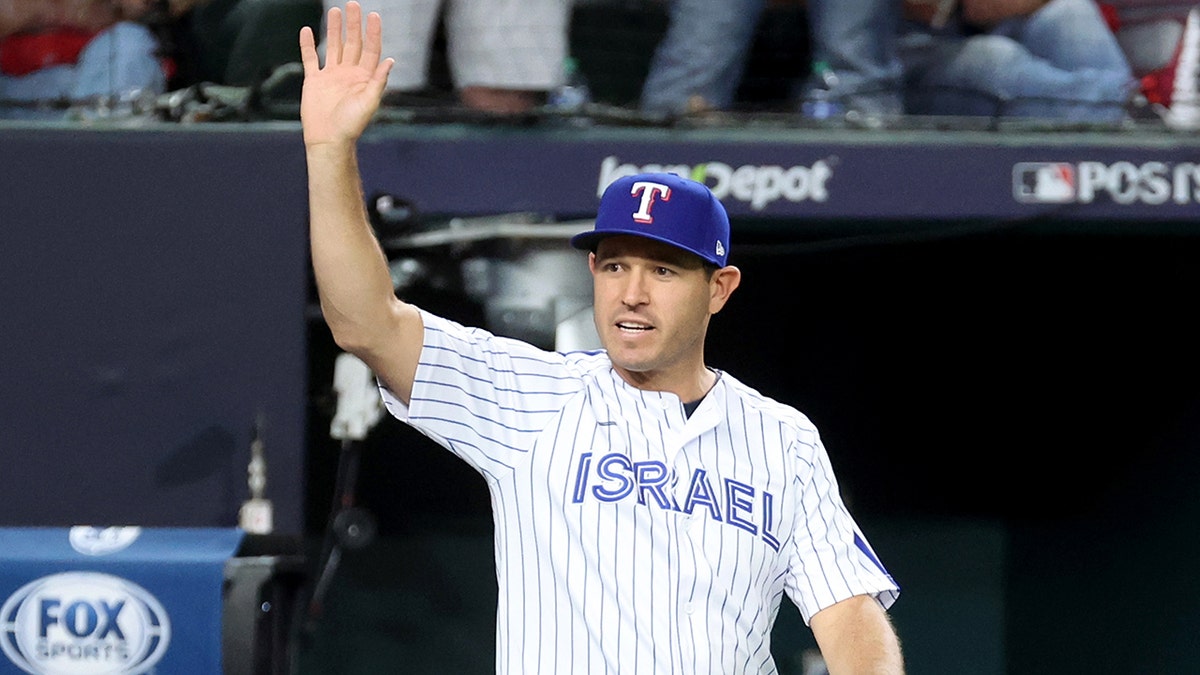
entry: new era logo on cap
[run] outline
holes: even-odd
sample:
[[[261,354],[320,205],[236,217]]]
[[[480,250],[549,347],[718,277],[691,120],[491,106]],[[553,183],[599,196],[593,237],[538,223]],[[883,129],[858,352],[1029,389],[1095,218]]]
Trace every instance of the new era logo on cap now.
[[[664,242],[688,251],[713,264],[723,267],[727,264],[730,226],[727,214],[722,204],[702,183],[667,173],[644,173],[618,178],[603,192],[593,230],[579,234],[571,239],[572,246],[585,250],[593,250],[600,239],[617,234],[638,235]]]

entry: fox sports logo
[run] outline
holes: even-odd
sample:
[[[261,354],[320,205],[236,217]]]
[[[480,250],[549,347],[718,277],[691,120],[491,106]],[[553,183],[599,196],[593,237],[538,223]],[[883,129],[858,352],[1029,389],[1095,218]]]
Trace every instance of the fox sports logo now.
[[[153,669],[165,654],[170,638],[170,622],[164,608],[154,596],[136,584],[112,575],[89,572],[69,572],[43,577],[27,584],[11,595],[0,609],[0,646],[11,661],[26,672],[36,675],[134,675]]]

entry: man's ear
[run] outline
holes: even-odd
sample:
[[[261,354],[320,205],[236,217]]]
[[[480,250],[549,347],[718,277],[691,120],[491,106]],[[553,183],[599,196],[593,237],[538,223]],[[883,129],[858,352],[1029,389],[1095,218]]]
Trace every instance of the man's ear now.
[[[740,269],[734,266],[726,266],[715,271],[710,280],[710,314],[715,314],[721,310],[740,283],[741,275]]]

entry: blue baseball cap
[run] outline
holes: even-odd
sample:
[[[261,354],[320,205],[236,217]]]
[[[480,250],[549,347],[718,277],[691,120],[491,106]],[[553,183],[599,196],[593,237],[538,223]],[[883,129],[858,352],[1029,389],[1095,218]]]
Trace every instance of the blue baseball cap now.
[[[569,242],[577,249],[593,251],[600,240],[608,236],[623,234],[641,236],[669,244],[694,254],[719,267],[726,267],[729,249],[730,226],[727,212],[721,203],[704,184],[672,173],[642,173],[619,178],[611,183],[602,194],[593,229],[576,235]]]

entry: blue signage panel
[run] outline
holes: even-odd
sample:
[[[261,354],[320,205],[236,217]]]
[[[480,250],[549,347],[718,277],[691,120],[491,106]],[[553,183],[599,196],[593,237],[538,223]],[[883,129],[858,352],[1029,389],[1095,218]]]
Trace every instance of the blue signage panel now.
[[[222,598],[225,564],[242,542],[242,530],[214,528],[177,528],[145,529],[136,527],[0,528],[0,673],[44,675],[133,675],[150,672],[216,675],[222,673]]]
[[[483,130],[468,134],[439,129],[381,127],[362,139],[360,157],[367,195],[383,193],[404,198],[426,213],[464,215],[533,212],[568,218],[594,214],[600,192],[617,177],[642,171],[669,171],[693,177],[713,189],[733,217],[796,219],[985,219],[1048,216],[1067,219],[1158,220],[1195,219],[1200,213],[1200,149],[1195,142],[1158,136],[1041,134],[999,134],[992,132],[865,133],[836,135],[829,132],[775,130],[671,131],[648,129],[598,129],[561,133],[517,129]]]

